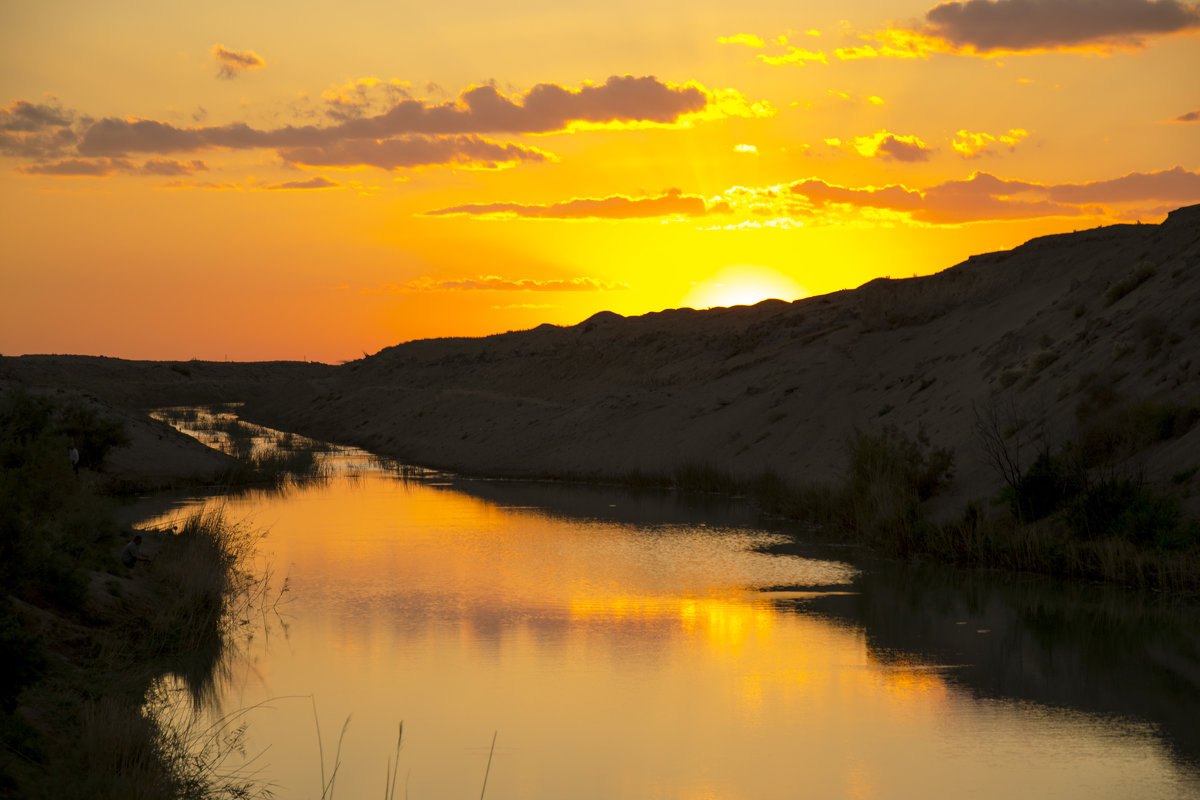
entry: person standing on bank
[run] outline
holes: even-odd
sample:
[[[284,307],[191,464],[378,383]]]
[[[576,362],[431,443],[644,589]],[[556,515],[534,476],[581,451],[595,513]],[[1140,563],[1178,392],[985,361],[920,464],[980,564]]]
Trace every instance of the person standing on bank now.
[[[68,452],[70,461],[74,472],[77,476],[79,469],[79,452],[76,446],[74,439],[71,438]]]
[[[126,567],[131,569],[135,567],[138,562],[150,562],[152,559],[143,555],[141,547],[142,543],[142,539],[141,535],[135,535],[131,541],[121,551],[120,558],[122,562]]]

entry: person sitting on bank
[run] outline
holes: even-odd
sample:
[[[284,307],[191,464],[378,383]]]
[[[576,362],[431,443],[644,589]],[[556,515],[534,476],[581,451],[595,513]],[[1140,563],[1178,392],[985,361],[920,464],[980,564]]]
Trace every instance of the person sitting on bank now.
[[[120,557],[122,562],[126,567],[131,569],[135,567],[138,562],[150,562],[152,559],[143,555],[141,547],[143,538],[139,535],[135,535],[131,541],[125,546],[121,552]]]

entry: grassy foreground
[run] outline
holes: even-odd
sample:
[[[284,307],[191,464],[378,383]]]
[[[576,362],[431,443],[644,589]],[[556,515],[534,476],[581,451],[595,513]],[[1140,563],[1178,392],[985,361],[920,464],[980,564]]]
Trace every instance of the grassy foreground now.
[[[118,555],[133,533],[115,523],[110,501],[84,489],[67,456],[69,439],[87,443],[93,465],[103,462],[104,442],[119,443],[120,432],[99,429],[97,420],[79,420],[71,408],[16,391],[0,396],[0,584],[6,588],[0,600],[0,797],[41,798],[166,798],[247,797],[256,791],[251,782],[222,772],[222,759],[236,743],[237,730],[179,731],[159,716],[166,684],[182,686],[197,704],[208,691],[231,641],[232,624],[258,601],[262,587],[245,568],[258,539],[216,516],[194,517],[175,532],[146,533],[144,548],[155,560],[127,569]]]

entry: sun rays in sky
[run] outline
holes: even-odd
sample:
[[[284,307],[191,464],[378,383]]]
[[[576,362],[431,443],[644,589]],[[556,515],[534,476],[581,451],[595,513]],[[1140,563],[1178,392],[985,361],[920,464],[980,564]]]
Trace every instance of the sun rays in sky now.
[[[5,11],[0,106],[5,291],[0,296],[0,353],[85,353],[156,359],[349,359],[407,339],[573,324],[602,309],[632,315],[683,305],[704,307],[848,289],[882,275],[929,274],[980,252],[1012,247],[1034,236],[1122,222],[1159,222],[1168,210],[1200,201],[1200,6],[1176,0],[976,0],[942,3],[882,0],[817,5],[623,2],[579,9],[556,3],[481,4],[451,1],[424,8],[385,3],[212,3],[202,9],[66,2],[18,5]]]

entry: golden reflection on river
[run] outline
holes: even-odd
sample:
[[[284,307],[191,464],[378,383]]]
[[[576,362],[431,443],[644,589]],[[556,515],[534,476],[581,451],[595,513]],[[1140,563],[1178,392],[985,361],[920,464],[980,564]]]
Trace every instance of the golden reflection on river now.
[[[221,697],[222,713],[249,708],[247,751],[280,797],[321,797],[321,751],[328,780],[344,723],[334,797],[379,797],[401,720],[404,724],[397,798],[471,798],[481,791],[493,733],[499,732],[485,792],[489,800],[544,798],[734,798],[1185,797],[1198,788],[1192,776],[1178,774],[1151,726],[973,697],[948,681],[957,665],[924,663],[903,653],[876,652],[860,629],[804,612],[804,591],[785,609],[765,586],[818,587],[820,592],[848,590],[855,570],[838,562],[766,555],[750,549],[772,538],[760,531],[689,524],[573,519],[534,508],[503,506],[452,490],[366,470],[356,478],[335,478],[322,486],[222,500],[227,517],[268,531],[261,560],[290,585],[279,617],[247,644]]]

